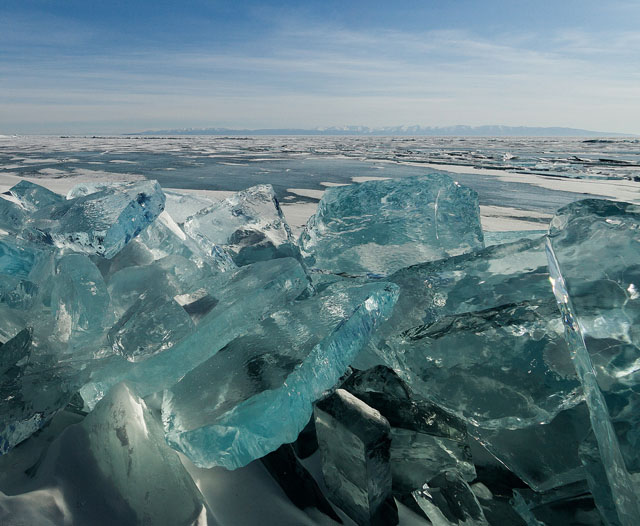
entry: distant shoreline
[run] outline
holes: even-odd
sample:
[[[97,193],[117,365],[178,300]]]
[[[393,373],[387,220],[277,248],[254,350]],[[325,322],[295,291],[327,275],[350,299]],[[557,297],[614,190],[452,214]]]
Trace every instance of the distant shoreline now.
[[[611,138],[626,137],[633,138],[639,135],[616,132],[597,131],[565,127],[535,127],[491,125],[474,127],[461,125],[446,127],[399,126],[393,127],[372,128],[356,126],[336,127],[306,129],[302,128],[272,128],[254,129],[216,128],[196,128],[153,130],[121,134],[125,136],[152,136],[156,135],[203,136],[207,135],[256,136],[266,135],[277,136],[352,136],[375,137],[503,137],[558,137],[571,138],[594,137]]]
[[[348,137],[353,138],[390,138],[401,138],[406,140],[430,138],[435,139],[535,139],[574,139],[586,142],[601,142],[640,141],[640,135],[616,133],[594,132],[587,131],[583,134],[568,135],[522,134],[504,134],[500,135],[478,134],[391,134],[323,133],[302,132],[267,130],[263,133],[259,130],[230,130],[226,132],[201,132],[197,133],[174,131],[154,131],[131,133],[80,133],[76,134],[64,133],[14,134],[0,134],[0,141],[32,137],[40,137],[68,139],[80,138],[87,139],[118,139],[127,140],[146,139],[150,140],[159,139],[179,139],[212,137],[221,139],[240,140],[247,140],[258,137],[284,137],[301,138],[305,137],[332,138]]]

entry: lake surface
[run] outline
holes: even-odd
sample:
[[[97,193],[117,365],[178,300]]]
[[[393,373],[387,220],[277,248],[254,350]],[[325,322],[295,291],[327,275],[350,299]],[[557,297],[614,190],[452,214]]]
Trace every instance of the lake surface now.
[[[311,192],[306,196],[292,190],[324,190],[330,185],[351,183],[354,179],[376,177],[406,177],[437,171],[447,171],[457,181],[477,191],[482,205],[507,207],[551,213],[569,202],[588,197],[604,197],[597,191],[585,191],[584,186],[555,188],[554,180],[572,180],[633,183],[640,180],[640,140],[635,139],[397,137],[225,137],[212,136],[180,137],[72,137],[27,136],[0,138],[0,174],[39,179],[91,178],[100,179],[144,177],[157,180],[165,188],[216,190],[238,190],[262,183],[272,184],[279,198],[285,203],[316,202],[318,193]],[[519,175],[517,180],[496,176],[496,172]]]

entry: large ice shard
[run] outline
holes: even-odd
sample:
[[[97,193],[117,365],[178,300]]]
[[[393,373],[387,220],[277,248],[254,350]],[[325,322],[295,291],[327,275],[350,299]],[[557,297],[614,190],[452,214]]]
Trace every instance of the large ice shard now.
[[[589,414],[584,402],[563,410],[549,422],[541,425],[531,425],[517,429],[511,429],[507,427],[486,428],[474,426],[472,432],[478,443],[484,446],[506,466],[523,479],[529,486],[537,491],[545,491],[572,483],[585,477],[585,472],[580,455],[580,445],[590,430]]]
[[[465,420],[474,436],[532,487],[543,489],[571,482],[582,476],[578,448],[588,424],[582,417],[573,425],[566,425],[566,417],[555,417],[582,402],[582,390],[566,352],[562,325],[548,281],[548,272],[543,238],[490,247],[473,253],[402,269],[387,278],[400,286],[400,295],[392,316],[375,334],[371,344],[356,360],[355,367],[365,367],[382,362],[395,369],[415,392]],[[535,454],[521,455],[535,444]]]
[[[329,188],[323,195],[315,215],[310,218],[300,238],[299,244],[305,260],[310,266],[333,272],[359,275],[368,273],[389,274],[401,268],[418,263],[435,260],[479,249],[484,247],[477,194],[472,190],[459,185],[446,175],[435,173],[429,175],[388,180],[379,180],[346,186]]]
[[[477,477],[471,458],[466,427],[466,422],[438,406],[415,395],[409,386],[402,381],[393,370],[383,366],[379,366],[366,371],[359,371],[350,376],[341,387],[381,413],[391,424],[391,464],[394,494],[404,495],[422,487],[424,483],[446,470],[454,470],[462,475],[465,480],[470,481]]]
[[[80,254],[68,254],[63,256],[57,261],[51,294],[51,305],[52,313],[55,319],[54,336],[62,342],[69,343],[73,350],[80,346],[87,347],[96,353],[99,348],[101,339],[113,322],[113,316],[110,306],[110,297],[103,279],[98,269],[87,256]]]
[[[91,408],[114,385],[125,379],[133,384],[140,396],[146,396],[170,387],[198,365],[204,362],[235,338],[244,333],[277,306],[294,299],[308,288],[308,279],[300,264],[292,258],[284,258],[243,267],[228,277],[226,281],[213,280],[202,283],[207,300],[201,306],[205,308],[198,320],[196,329],[170,348],[162,352],[157,352],[143,361],[131,362],[122,356],[112,356],[95,365],[91,380],[81,391],[86,404]],[[131,305],[138,300],[134,297]]]
[[[181,224],[185,222],[187,218],[194,215],[198,212],[213,205],[215,201],[211,199],[194,194],[165,189],[166,203],[165,210],[177,224]]]
[[[172,298],[163,295],[153,294],[143,294],[122,316],[118,322],[111,328],[108,334],[108,340],[114,352],[121,355],[131,362],[142,361],[158,353],[165,352],[192,332],[195,328],[193,321],[184,308]]]
[[[197,266],[192,260],[179,256],[168,256],[148,264],[141,266],[129,266],[119,270],[109,277],[108,290],[112,297],[112,303],[113,309],[118,319],[144,296],[149,299],[155,297],[168,297],[172,298],[195,291],[214,278]]]
[[[391,494],[390,444],[391,440],[389,423],[380,413],[344,390],[338,389],[331,395],[316,404],[314,414],[322,458],[322,473],[331,498],[360,526],[377,525],[392,525],[397,523],[398,518]]]
[[[231,253],[236,264],[241,265],[281,257],[297,257],[297,248],[293,240],[290,228],[285,219],[271,185],[258,185],[239,192],[221,202],[216,203],[187,219],[184,224],[185,231],[205,248],[217,244]]]
[[[22,309],[26,310],[31,300],[18,297],[22,295],[30,296],[35,301],[38,296],[42,296],[43,292],[54,273],[55,263],[55,251],[49,248],[36,245],[12,236],[0,236],[0,274],[3,282],[2,289],[8,294],[3,296],[2,301],[16,312]],[[11,290],[12,284],[19,286],[16,290]],[[46,299],[41,297],[40,301]]]
[[[23,234],[27,238],[43,243],[52,244],[61,248],[66,247],[78,252],[89,254],[95,254],[108,258],[115,256],[128,242],[154,221],[164,208],[165,197],[156,181],[145,181],[109,188],[39,209],[33,213]]]
[[[66,198],[48,189],[23,179],[9,190],[12,196],[18,200],[26,211],[33,212],[42,208],[62,203]]]
[[[27,328],[19,332],[16,336],[0,347],[0,455],[4,454],[16,445],[30,436],[39,429],[69,402],[72,395],[83,383],[83,372],[75,368],[67,361],[60,361],[56,348],[48,345],[46,341],[34,339],[33,329]]]
[[[601,457],[598,443],[592,432],[583,442],[580,446],[580,457],[583,463],[584,469],[590,492],[597,508],[604,520],[607,526],[621,526],[622,524],[619,517],[616,500],[618,496],[615,492],[615,485],[611,485],[608,480],[608,470],[605,466]],[[628,478],[627,474],[622,475]]]
[[[597,200],[587,200],[572,204],[558,211],[551,223],[547,248],[551,281],[565,327],[565,333],[572,360],[583,387],[604,476],[596,484],[609,484],[615,513],[610,519],[624,525],[634,524],[640,516],[640,499],[629,471],[640,472],[635,448],[640,432],[639,420],[637,415],[640,399],[638,395],[637,361],[640,339],[635,327],[640,316],[640,307],[637,303],[636,283],[640,281],[640,266],[636,262],[640,253],[640,240],[637,234],[640,224],[640,206]]]
[[[9,275],[21,278],[27,278],[41,260],[42,261],[47,255],[46,251],[41,250],[37,247],[17,240],[8,236],[2,236],[0,239],[0,274],[5,275]]]
[[[27,215],[24,209],[15,203],[0,196],[0,229],[14,235],[21,231],[27,219]]]
[[[440,526],[490,526],[481,506],[468,483],[455,472],[449,471],[436,476],[420,489],[413,492],[414,499],[433,525]]]
[[[583,476],[578,451],[580,441],[589,428],[582,412],[572,408],[582,400],[582,391],[572,372],[558,368],[546,355],[567,350],[555,326],[553,304],[533,305],[521,304],[492,310],[444,318],[428,326],[421,326],[405,333],[406,341],[398,348],[402,359],[397,367],[417,391],[465,420],[469,425],[469,431],[497,458],[533,487],[540,490],[575,481]]]
[[[579,403],[582,398],[581,386],[573,374],[557,367],[553,359],[554,354],[567,351],[554,303],[548,302],[522,302],[488,310],[444,317],[434,322],[418,326],[402,333],[391,345],[395,350],[395,369],[419,393],[476,426],[491,429],[503,428],[515,430],[551,420],[561,411]]]
[[[56,439],[38,464],[30,489],[36,496],[38,490],[49,487],[59,487],[63,509],[73,510],[73,524],[96,524],[143,525],[190,526],[197,524],[215,524],[200,492],[175,453],[165,444],[161,427],[144,403],[125,385],[119,385],[80,423],[67,427]],[[14,508],[12,517],[0,517],[0,522],[17,525],[22,513]]]
[[[544,248],[544,240],[540,238],[490,247],[479,251],[433,262],[416,265],[398,270],[386,279],[400,286],[400,295],[392,316],[375,338],[379,352],[384,355],[384,343],[386,338],[420,324],[431,323],[444,316],[487,310],[501,306],[525,301],[552,300],[553,296],[549,290],[547,264]]]
[[[276,306],[260,323],[229,343],[214,356],[187,374],[164,395],[162,411],[168,442],[186,455],[197,465],[205,467],[219,465],[235,469],[278,448],[281,444],[293,442],[307,423],[312,412],[312,404],[326,390],[334,386],[375,329],[390,313],[397,295],[395,286],[384,283],[349,286],[339,283],[320,294],[285,305]]]
[[[524,488],[514,489],[514,507],[528,526],[564,526],[568,524],[602,524],[602,519],[595,508],[593,499],[586,482],[584,480],[544,493],[537,493]]]
[[[206,268],[215,273],[237,269],[230,253],[223,247],[213,243],[198,243],[184,232],[166,212],[159,216],[157,220],[139,236],[138,241],[149,250],[155,260],[171,255],[178,255],[189,259],[201,268]]]

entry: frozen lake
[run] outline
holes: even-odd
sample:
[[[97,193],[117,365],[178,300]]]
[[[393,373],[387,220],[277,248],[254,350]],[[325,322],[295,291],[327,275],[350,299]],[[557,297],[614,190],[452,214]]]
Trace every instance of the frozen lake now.
[[[165,188],[185,189],[197,192],[211,192],[217,197],[258,184],[271,183],[294,228],[300,227],[328,186],[351,183],[372,178],[398,178],[438,171],[449,173],[459,183],[473,188],[479,195],[485,229],[533,229],[546,222],[556,209],[570,202],[589,197],[598,197],[640,202],[640,139],[528,138],[384,137],[229,137],[207,136],[153,137],[81,137],[21,136],[0,138],[0,190],[5,191],[20,178],[26,178],[62,192],[79,182],[105,180],[155,179]],[[502,218],[511,221],[498,226],[491,218]]]

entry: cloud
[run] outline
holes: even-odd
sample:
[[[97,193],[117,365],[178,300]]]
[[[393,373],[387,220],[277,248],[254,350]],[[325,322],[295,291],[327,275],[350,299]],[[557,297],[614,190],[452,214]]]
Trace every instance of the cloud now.
[[[416,124],[433,125],[498,123],[532,125],[561,125],[637,133],[640,120],[639,67],[628,67],[640,42],[640,32],[594,34],[569,28],[550,35],[505,32],[488,38],[464,30],[441,30],[405,32],[391,29],[354,31],[331,26],[296,23],[276,28],[258,50],[218,49],[149,49],[74,51],[67,46],[53,56],[36,53],[14,60],[4,56],[0,64],[0,121],[17,125],[47,121],[51,123],[112,122],[119,132],[140,128],[141,123],[157,123],[158,127],[212,125],[263,127],[356,124],[374,125]],[[68,41],[82,42],[91,36],[82,30]]]

